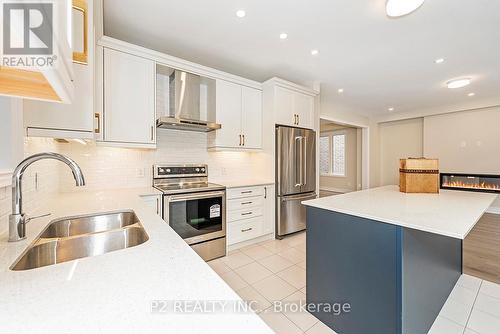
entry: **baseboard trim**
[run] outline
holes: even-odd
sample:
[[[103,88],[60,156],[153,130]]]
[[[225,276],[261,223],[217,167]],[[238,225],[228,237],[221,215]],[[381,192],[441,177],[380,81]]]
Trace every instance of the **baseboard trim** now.
[[[320,187],[320,191],[332,192],[339,193],[346,193],[354,191],[354,190],[349,189],[337,188],[324,187]]]
[[[492,207],[494,206],[490,207],[485,211],[488,213],[496,214],[500,214],[500,207]]]
[[[251,245],[256,244],[263,241],[274,239],[274,233],[270,233],[256,238],[245,241],[239,243],[233,244],[227,246],[227,250],[230,251],[234,250]]]

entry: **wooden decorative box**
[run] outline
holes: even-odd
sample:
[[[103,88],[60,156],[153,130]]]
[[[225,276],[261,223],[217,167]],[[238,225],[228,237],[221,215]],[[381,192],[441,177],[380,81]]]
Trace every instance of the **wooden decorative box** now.
[[[412,158],[400,159],[400,191],[407,193],[439,193],[439,163],[438,159]]]

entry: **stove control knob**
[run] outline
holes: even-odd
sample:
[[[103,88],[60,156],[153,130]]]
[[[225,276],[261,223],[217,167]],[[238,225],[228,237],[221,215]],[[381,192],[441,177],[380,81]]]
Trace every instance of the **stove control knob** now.
[[[163,173],[164,171],[164,169],[163,168],[159,168],[159,173]]]
[[[195,171],[198,172],[201,170],[198,168],[196,168]]]
[[[205,168],[201,168],[201,172],[205,172]]]
[[[171,171],[171,169],[167,168],[166,171],[168,173],[172,172]]]

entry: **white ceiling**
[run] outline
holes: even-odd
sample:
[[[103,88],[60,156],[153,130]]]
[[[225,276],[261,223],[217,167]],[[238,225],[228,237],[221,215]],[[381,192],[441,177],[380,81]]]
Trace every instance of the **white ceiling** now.
[[[386,109],[391,106],[395,108],[394,113],[416,111],[439,107],[467,105],[472,98],[478,101],[500,97],[500,0],[429,0],[417,11],[403,18],[392,19],[385,16],[385,0],[140,0],[104,0],[104,14],[105,34],[117,38],[225,71],[259,81],[275,76],[301,83],[321,82],[322,102],[339,110],[373,116],[391,113]],[[453,90],[445,88],[445,81],[459,77],[469,77],[474,80],[469,87]],[[236,18],[235,11],[244,8],[247,14],[244,19]],[[278,39],[281,32],[289,33],[287,41]],[[310,49],[317,49],[321,52],[316,57],[310,54]],[[441,57],[447,60],[438,66],[434,60]],[[337,93],[338,87],[344,89],[342,96]],[[477,96],[467,97],[468,92],[475,92]]]

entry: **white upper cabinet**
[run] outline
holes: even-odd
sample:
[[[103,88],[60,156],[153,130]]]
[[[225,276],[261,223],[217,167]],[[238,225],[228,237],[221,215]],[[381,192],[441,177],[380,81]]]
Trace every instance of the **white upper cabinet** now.
[[[296,125],[296,115],[293,108],[294,100],[293,91],[278,86],[275,89],[275,98],[276,122],[277,124],[290,125]]]
[[[250,149],[262,149],[262,91],[247,87],[242,87],[242,115],[241,119],[242,121],[241,130],[243,137],[243,147]]]
[[[148,144],[154,145],[156,141],[155,80],[156,73],[154,61],[122,52],[105,48],[104,53],[103,85],[104,89],[103,95],[104,99],[103,118],[103,138],[105,142],[117,143]]]
[[[23,104],[24,116],[24,127],[26,128],[28,136],[36,136],[65,138],[94,139],[94,87],[93,83],[94,75],[94,53],[93,6],[93,1],[86,2],[79,0],[80,5],[79,9],[73,8],[73,31],[79,31],[86,36],[84,39],[88,44],[78,47],[87,51],[85,60],[83,56],[84,52],[79,53],[79,56],[72,65],[74,73],[74,86],[75,90],[74,97],[71,104],[66,104],[32,100],[25,99]],[[75,17],[82,16],[80,8],[84,9],[85,20],[75,20]],[[73,39],[73,45],[85,43],[83,42],[77,43]]]
[[[314,128],[314,96],[309,94],[303,93],[296,90],[276,85],[274,88],[274,107],[276,124],[307,128]]]
[[[242,95],[241,85],[239,85],[222,80],[216,80],[216,122],[222,125],[221,129],[211,132],[210,135],[215,141],[212,145],[218,147],[227,147],[229,148],[240,147],[241,141],[241,127],[242,117],[241,113]]]
[[[222,128],[209,133],[209,149],[262,149],[262,91],[222,80],[216,80],[216,122],[221,124]]]
[[[299,127],[310,128],[314,128],[314,124],[313,120],[314,116],[314,97],[302,93],[296,92],[294,95],[294,103],[293,108],[294,112],[297,116],[297,124]]]

